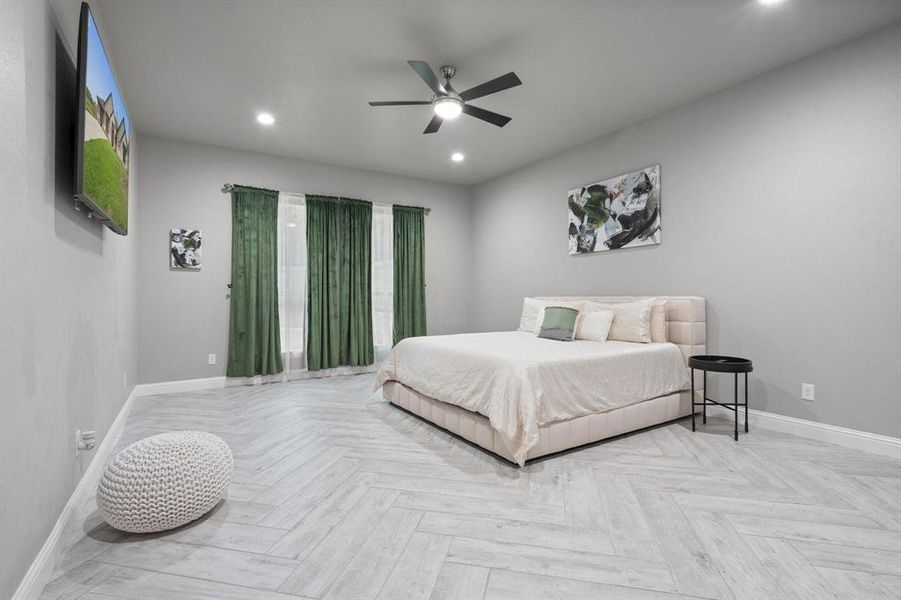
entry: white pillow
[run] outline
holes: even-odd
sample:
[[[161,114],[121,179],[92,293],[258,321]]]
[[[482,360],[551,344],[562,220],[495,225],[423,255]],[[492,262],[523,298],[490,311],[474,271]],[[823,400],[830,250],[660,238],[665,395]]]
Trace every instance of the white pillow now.
[[[542,321],[538,319],[540,310],[545,306],[545,302],[537,300],[533,298],[526,297],[523,301],[519,330],[534,333],[538,325],[539,327]]]
[[[580,312],[575,339],[582,340],[597,341],[602,342],[606,341],[614,318],[614,312],[611,310],[589,310]]]
[[[647,343],[652,342],[651,331],[651,312],[655,298],[649,298],[625,303],[608,304],[592,303],[597,306],[614,312],[614,318],[607,339],[611,340]]]
[[[612,311],[613,309],[608,305],[590,301],[585,301],[580,311],[576,324],[577,332],[582,318],[588,313],[600,311]]]
[[[650,320],[651,332],[651,338],[653,342],[668,342],[667,328],[666,309],[667,299],[656,298],[652,305]]]

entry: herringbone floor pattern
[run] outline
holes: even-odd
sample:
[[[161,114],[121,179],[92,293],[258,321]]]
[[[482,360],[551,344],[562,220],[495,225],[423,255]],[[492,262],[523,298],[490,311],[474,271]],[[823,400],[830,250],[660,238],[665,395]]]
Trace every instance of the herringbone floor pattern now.
[[[370,392],[371,375],[336,379],[151,397],[137,401],[119,446],[148,435],[175,429],[202,429],[221,435],[233,449],[237,463],[228,498],[207,517],[182,529],[158,535],[134,536],[116,532],[100,521],[92,499],[84,508],[42,599],[222,599],[521,599],[622,598],[626,599],[901,598],[901,461],[756,429],[734,444],[729,422],[712,422],[694,435],[683,421],[515,468],[388,404]]]

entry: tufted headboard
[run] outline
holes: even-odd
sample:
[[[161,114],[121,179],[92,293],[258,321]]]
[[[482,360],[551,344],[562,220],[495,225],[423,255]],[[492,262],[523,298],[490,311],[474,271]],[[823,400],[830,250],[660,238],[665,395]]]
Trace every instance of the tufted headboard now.
[[[682,352],[687,364],[688,358],[692,355],[706,353],[706,327],[705,300],[699,297],[687,296],[657,296],[661,300],[666,299],[667,329],[667,339],[678,346]],[[576,301],[590,301],[610,304],[628,302],[651,297],[627,296],[571,296],[567,297],[534,297],[538,300],[547,302]]]

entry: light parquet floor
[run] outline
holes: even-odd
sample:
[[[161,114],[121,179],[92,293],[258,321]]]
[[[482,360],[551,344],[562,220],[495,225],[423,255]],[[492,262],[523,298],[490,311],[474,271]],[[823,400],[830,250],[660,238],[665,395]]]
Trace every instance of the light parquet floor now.
[[[95,600],[368,599],[627,599],[900,598],[901,588],[901,461],[758,429],[732,442],[730,422],[714,421],[693,435],[688,422],[674,423],[540,461],[518,469],[390,405],[371,392],[371,375],[150,397],[137,400],[119,447],[151,434],[178,429],[201,429],[220,435],[233,449],[236,467],[227,500],[198,522],[165,534],[137,536],[116,532],[100,520],[93,497],[82,509],[42,598]]]

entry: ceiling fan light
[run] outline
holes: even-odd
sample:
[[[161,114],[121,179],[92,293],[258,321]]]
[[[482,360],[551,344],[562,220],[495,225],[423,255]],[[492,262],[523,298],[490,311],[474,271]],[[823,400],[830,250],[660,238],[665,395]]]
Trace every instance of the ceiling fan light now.
[[[457,118],[462,112],[462,102],[456,98],[447,97],[436,100],[432,106],[435,114],[445,120],[451,120]]]

